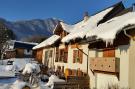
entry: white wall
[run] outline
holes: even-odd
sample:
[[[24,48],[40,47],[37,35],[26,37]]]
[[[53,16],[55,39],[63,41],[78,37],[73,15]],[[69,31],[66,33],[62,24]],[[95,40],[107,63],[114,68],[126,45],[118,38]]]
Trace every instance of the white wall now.
[[[124,46],[120,46],[117,48],[115,53],[116,57],[120,58],[120,73],[119,77],[120,75],[120,79],[119,82],[120,80],[119,84],[120,82],[120,87],[123,88],[128,88],[129,84],[128,85],[128,80],[129,66],[129,45],[122,45]]]
[[[108,80],[110,79],[116,81],[114,82],[118,82],[119,80],[119,85],[123,88],[127,88],[129,84],[128,83],[128,78],[129,66],[128,68],[129,64],[129,45],[122,45],[124,46],[120,46],[117,48],[116,49],[115,53],[116,57],[120,58],[120,75],[119,79],[114,75],[107,74],[95,73],[90,69],[90,67],[89,65],[88,73],[90,77],[90,83],[91,89],[95,89],[93,88],[98,87],[102,85],[103,84],[99,82],[109,81]],[[57,66],[64,66],[64,69],[68,68],[72,69],[76,69],[80,68],[82,71],[86,72],[87,70],[87,56],[84,53],[83,56],[83,62],[82,64],[78,63],[73,63],[73,50],[77,50],[77,48],[71,48],[71,45],[69,45],[68,48],[68,62],[66,63],[59,62],[55,62],[55,55],[56,49],[55,47],[55,51],[54,48],[50,48],[53,49],[54,54],[53,58],[52,58],[54,62],[55,68],[57,68]],[[89,50],[88,52],[88,44],[83,44],[85,45],[82,45],[80,49],[84,49],[83,50],[87,55],[89,52],[89,58],[88,62],[90,66],[90,64],[90,57],[103,57],[103,52],[95,50]],[[62,49],[66,46],[62,45],[59,45],[61,46],[58,48]],[[44,54],[46,52],[43,52],[43,56]],[[97,85],[96,83],[97,81]]]
[[[135,89],[135,40],[131,39],[130,45],[129,56],[130,54],[129,61],[129,88],[131,89]]]
[[[90,85],[91,89],[94,89],[96,86],[96,79],[95,75],[97,75],[90,69],[90,65],[89,68],[89,69],[88,73],[90,77]],[[97,57],[97,53],[96,50],[89,50],[89,66],[90,64],[90,58],[93,57]]]
[[[118,86],[118,79],[116,75],[107,74],[99,73],[94,74],[96,75],[96,85],[97,89],[109,89],[110,86],[114,86],[114,87]]]
[[[102,82],[107,81],[108,81],[109,77],[113,76],[112,77],[112,79],[114,79],[118,81],[119,81],[119,83],[120,87],[125,88],[129,87],[128,86],[128,78],[129,66],[128,68],[129,64],[129,45],[125,45],[121,46],[120,45],[117,49],[116,47],[115,54],[118,59],[119,57],[120,59],[120,75],[119,75],[120,77],[116,79],[116,76],[112,75],[108,74],[102,74],[102,76],[100,72],[100,74],[96,73],[97,74],[93,73],[90,69],[89,71],[90,79],[91,86],[92,88],[101,86],[102,83],[99,83]],[[90,50],[89,53],[89,58],[92,57],[103,57],[103,52],[96,50]],[[97,81],[99,81],[100,81],[100,82],[97,82],[97,85],[96,82]],[[98,78],[100,79],[97,79]]]
[[[87,72],[87,56],[83,54],[83,60],[82,64],[78,63],[73,63],[73,50],[77,50],[77,48],[71,48],[71,45],[69,45],[68,48],[68,59],[67,63],[61,63],[63,62],[59,63],[61,62],[55,62],[55,66],[57,67],[58,66],[64,66],[64,69],[68,68],[72,69],[76,69],[80,68],[82,71]],[[84,49],[83,50],[87,55],[88,53],[88,44],[83,44],[85,45],[82,45],[80,49]],[[64,48],[63,44],[61,47],[60,45],[60,49]]]

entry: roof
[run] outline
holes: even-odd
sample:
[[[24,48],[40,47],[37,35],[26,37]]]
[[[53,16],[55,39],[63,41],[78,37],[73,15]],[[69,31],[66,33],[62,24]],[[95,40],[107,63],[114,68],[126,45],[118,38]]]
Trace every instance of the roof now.
[[[52,36],[45,40],[36,46],[32,48],[35,50],[43,47],[44,47],[52,45],[61,38],[59,37],[61,36],[56,35],[52,35]]]
[[[31,49],[38,44],[36,43],[26,42],[18,41],[14,41],[14,48],[20,48],[27,49]]]
[[[10,40],[13,42],[25,44],[36,45],[39,43],[27,42],[22,41]]]
[[[66,30],[72,31],[69,33],[71,34],[69,34],[61,40],[63,41],[61,42],[69,42],[71,40],[78,38],[84,38],[84,37],[88,31],[97,27],[97,23],[101,20],[104,19],[102,18],[114,8],[112,7],[111,7],[103,11],[100,11],[102,12],[95,14],[97,15],[92,16],[86,21],[82,21],[74,25],[65,25],[62,27]]]
[[[132,12],[133,11],[133,7],[128,7],[130,8],[127,8],[122,11],[115,16],[120,16],[125,14],[129,12]]]
[[[129,12],[125,14],[117,17],[113,18],[110,20],[104,23],[99,25],[98,27],[94,29],[89,31],[86,35],[87,39],[89,37],[96,36],[97,38],[95,39],[101,39],[107,42],[106,43],[110,42],[108,43],[113,43],[113,41],[115,38],[117,33],[121,31],[122,30],[124,30],[122,29],[130,25],[135,25],[135,12]]]
[[[112,6],[110,6],[114,8],[104,16],[103,19],[98,22],[98,25],[103,23],[109,20],[114,17],[116,17],[119,13],[124,12],[122,11],[126,9],[125,8],[122,2],[120,2],[116,4]]]

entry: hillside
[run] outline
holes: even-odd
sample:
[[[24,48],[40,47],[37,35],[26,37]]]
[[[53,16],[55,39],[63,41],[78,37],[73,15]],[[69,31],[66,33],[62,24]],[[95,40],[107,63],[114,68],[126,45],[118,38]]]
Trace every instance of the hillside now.
[[[47,37],[51,35],[53,31],[53,30],[58,22],[59,22],[59,20],[51,18],[49,18],[44,20],[38,19],[30,20],[24,21],[26,20],[13,22],[9,21],[8,21],[4,19],[1,18],[0,21],[2,21],[7,27],[13,31],[16,36],[16,40],[21,40],[29,38],[27,37],[36,36],[43,36]]]

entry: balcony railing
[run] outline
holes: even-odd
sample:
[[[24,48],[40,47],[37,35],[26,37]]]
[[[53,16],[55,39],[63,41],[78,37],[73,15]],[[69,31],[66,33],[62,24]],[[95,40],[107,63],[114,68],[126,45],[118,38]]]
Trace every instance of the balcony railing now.
[[[100,57],[102,58],[99,57],[97,58],[90,58],[90,69],[94,70],[92,71],[97,71],[110,72],[119,72],[120,64],[120,59],[115,57]]]

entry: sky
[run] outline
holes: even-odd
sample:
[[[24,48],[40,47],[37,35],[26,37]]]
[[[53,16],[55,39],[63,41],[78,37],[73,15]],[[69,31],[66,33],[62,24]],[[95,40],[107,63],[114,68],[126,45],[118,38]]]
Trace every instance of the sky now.
[[[0,17],[10,21],[24,20],[37,19],[57,18],[71,24],[75,23],[83,19],[83,15],[86,11],[91,15],[118,2],[122,0],[0,0]],[[135,0],[123,0],[125,6],[127,7],[132,6],[132,3],[135,3]]]

